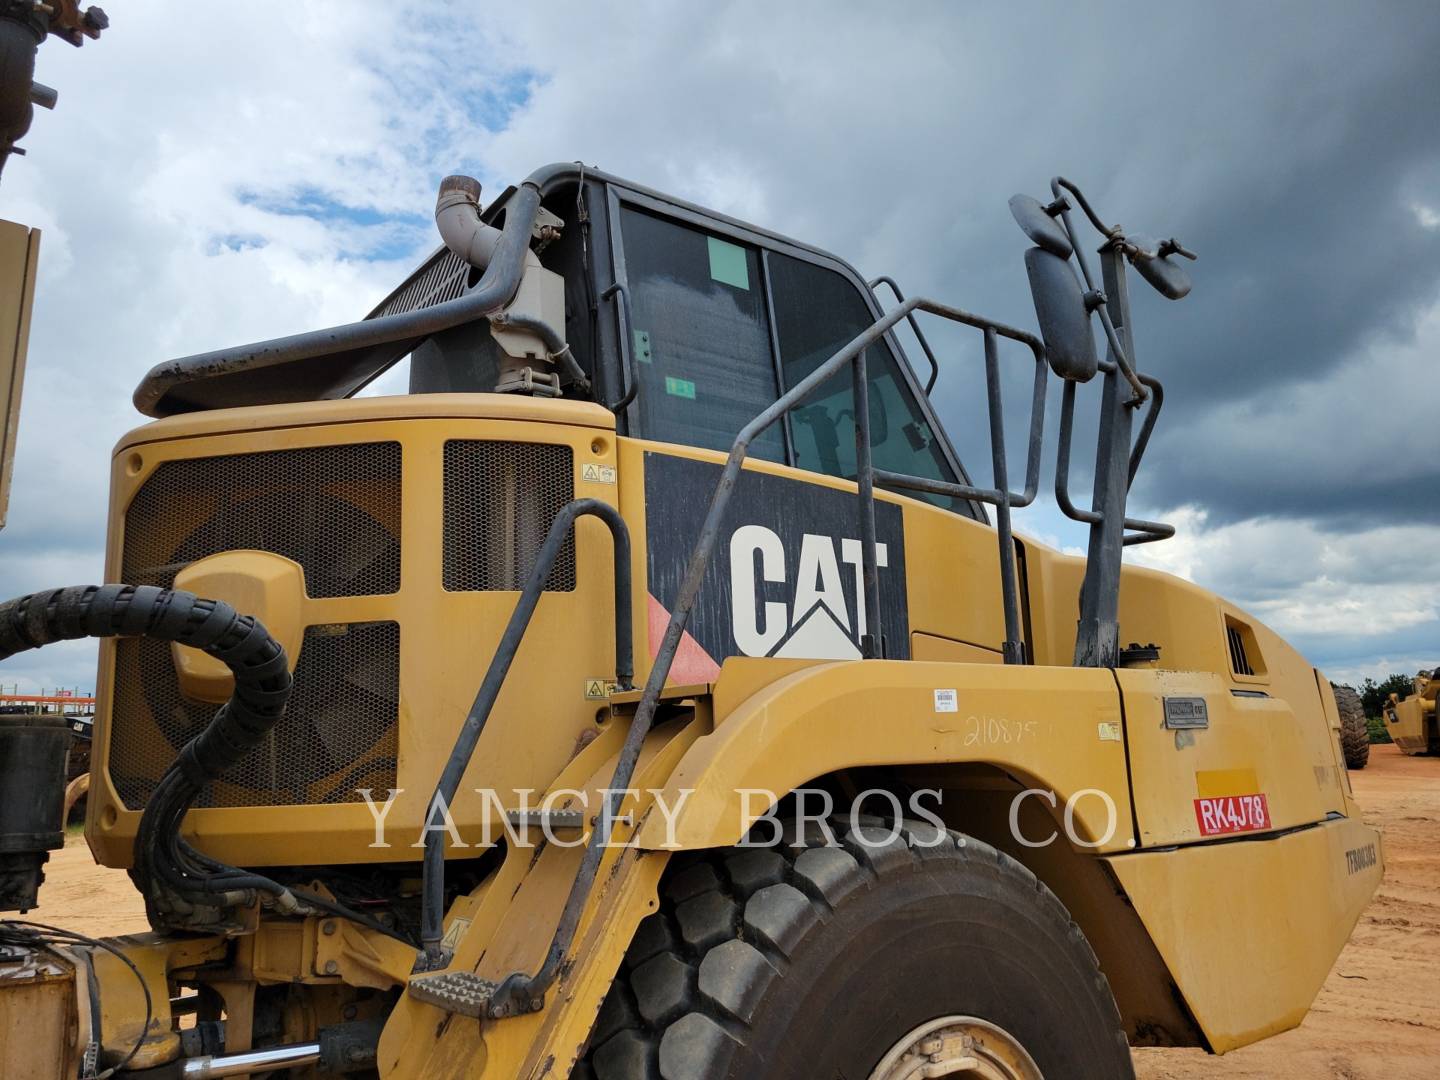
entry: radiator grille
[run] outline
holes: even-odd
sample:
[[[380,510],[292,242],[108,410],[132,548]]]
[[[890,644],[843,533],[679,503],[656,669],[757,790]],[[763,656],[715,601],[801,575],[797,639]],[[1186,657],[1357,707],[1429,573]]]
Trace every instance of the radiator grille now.
[[[399,627],[391,622],[313,626],[307,628],[296,665],[294,689],[284,717],[266,740],[202,793],[198,806],[294,805],[364,801],[356,788],[370,788],[382,795],[395,785],[398,709]],[[109,763],[110,777],[126,807],[141,809],[179,750],[213,719],[218,706],[193,702],[181,697],[168,643],[131,637],[117,642],[115,713]]]
[[[241,454],[163,463],[142,486],[126,512],[120,578],[128,583],[171,587],[178,572],[193,561],[231,549],[263,550],[291,558],[304,568],[308,594],[316,599],[396,593],[400,585],[401,451],[398,443],[385,442]],[[394,787],[398,680],[398,626],[391,621],[308,628],[296,664],[295,685],[285,718],[265,743],[202,795],[201,806],[279,805],[361,801],[354,787]],[[117,641],[109,772],[122,801],[130,809],[141,809],[180,748],[209,723],[218,707],[182,698],[168,645],[142,638]]]
[[[370,443],[243,454],[169,462],[161,465],[139,490],[127,511],[121,577],[127,583],[170,587],[176,574],[191,562],[226,550],[263,550],[291,558],[304,568],[308,594],[317,598],[388,594],[398,590],[400,579],[400,444]]]
[[[558,512],[573,499],[573,453],[568,446],[490,441],[449,441],[444,450],[443,584],[446,591],[518,591],[534,569],[541,546]],[[574,536],[572,530],[545,585],[548,591],[572,591],[576,583]]]

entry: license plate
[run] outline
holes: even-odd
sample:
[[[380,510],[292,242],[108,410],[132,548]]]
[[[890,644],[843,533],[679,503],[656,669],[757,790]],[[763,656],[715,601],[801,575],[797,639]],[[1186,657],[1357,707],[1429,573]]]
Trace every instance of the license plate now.
[[[1272,826],[1265,794],[1239,795],[1194,799],[1194,806],[1196,819],[1202,835],[1208,836],[1267,830]]]

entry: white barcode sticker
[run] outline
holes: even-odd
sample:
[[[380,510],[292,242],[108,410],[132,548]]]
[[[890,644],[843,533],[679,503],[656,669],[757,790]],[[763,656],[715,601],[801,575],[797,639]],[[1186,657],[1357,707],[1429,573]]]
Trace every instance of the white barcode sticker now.
[[[953,688],[947,689],[934,689],[934,712],[939,713],[953,713],[958,711],[958,701],[957,690]]]

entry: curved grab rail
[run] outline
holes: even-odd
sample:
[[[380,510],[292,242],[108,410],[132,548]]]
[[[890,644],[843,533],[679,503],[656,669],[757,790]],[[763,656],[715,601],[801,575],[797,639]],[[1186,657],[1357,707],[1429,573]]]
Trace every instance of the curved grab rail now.
[[[931,373],[924,386],[924,391],[928,398],[938,378],[939,368],[937,360],[927,339],[920,328],[918,322],[912,313],[907,316],[907,322],[919,343],[929,363]],[[868,285],[872,292],[881,284],[887,285],[896,298],[897,303],[905,303],[906,299],[896,281],[890,275],[881,275],[870,281]]]

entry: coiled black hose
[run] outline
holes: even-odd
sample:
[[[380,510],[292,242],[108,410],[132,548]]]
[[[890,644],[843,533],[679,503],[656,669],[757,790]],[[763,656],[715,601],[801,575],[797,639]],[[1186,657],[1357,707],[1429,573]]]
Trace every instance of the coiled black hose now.
[[[303,906],[334,913],[391,936],[407,940],[379,922],[325,898],[285,887],[269,878],[222,863],[198,851],[179,835],[182,821],[202,789],[259,744],[282,718],[293,682],[284,649],[255,617],[238,613],[231,605],[177,590],[116,584],[48,590],[0,603],[0,660],[58,641],[92,637],[143,636],[196,648],[225,663],[235,676],[235,691],[208,726],[187,744],[162,777],[144,810],[136,838],[136,872],[142,889],[152,900],[166,890],[192,903],[215,907],[250,902],[255,892],[268,894],[279,909],[294,912]]]
[[[109,585],[72,587],[31,594],[0,604],[0,660],[57,641],[91,637],[144,636],[194,647],[224,662],[235,675],[235,691],[208,727],[183,747],[147,804],[136,838],[137,868],[144,879],[159,878],[184,897],[216,903],[213,893],[259,887],[252,876],[218,864],[190,848],[179,836],[180,820],[206,784],[260,743],[282,716],[292,683],[284,650],[258,621],[221,601],[202,599],[189,593],[147,586]]]

